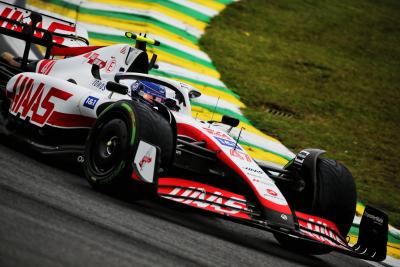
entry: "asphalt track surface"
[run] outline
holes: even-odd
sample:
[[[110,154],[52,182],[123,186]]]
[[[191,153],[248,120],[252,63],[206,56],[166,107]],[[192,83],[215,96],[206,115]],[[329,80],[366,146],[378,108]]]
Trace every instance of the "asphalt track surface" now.
[[[320,256],[305,256],[291,252],[281,247],[270,233],[215,217],[196,210],[160,200],[148,190],[133,189],[123,196],[111,196],[94,191],[84,178],[79,165],[52,157],[42,157],[19,146],[10,146],[10,141],[1,137],[0,142],[0,266],[176,266],[361,266],[371,266],[364,261],[336,253]]]

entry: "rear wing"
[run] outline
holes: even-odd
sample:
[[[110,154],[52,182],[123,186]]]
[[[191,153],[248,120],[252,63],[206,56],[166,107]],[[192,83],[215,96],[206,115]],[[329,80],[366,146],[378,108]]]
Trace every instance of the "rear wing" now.
[[[0,1],[0,33],[9,36],[19,39],[24,40],[26,44],[22,62],[24,66],[27,60],[31,44],[37,44],[46,47],[46,53],[45,58],[49,58],[53,47],[72,47],[87,46],[89,43],[87,39],[87,32],[79,29],[75,23],[64,20],[47,15],[38,13],[34,11],[10,4]]]

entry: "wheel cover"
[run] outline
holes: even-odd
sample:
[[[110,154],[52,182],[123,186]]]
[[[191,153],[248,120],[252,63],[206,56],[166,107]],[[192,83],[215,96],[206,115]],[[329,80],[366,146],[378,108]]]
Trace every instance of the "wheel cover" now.
[[[126,152],[128,145],[128,137],[129,135],[127,126],[124,120],[118,119],[113,119],[99,126],[97,134],[94,138],[93,144],[91,150],[90,163],[95,171],[99,174],[105,175],[113,171],[117,167],[118,167]]]

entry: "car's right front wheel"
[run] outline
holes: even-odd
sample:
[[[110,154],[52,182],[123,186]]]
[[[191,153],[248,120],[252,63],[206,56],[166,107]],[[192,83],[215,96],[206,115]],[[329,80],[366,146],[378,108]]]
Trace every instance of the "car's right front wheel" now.
[[[348,233],[352,224],[355,213],[357,196],[354,178],[348,169],[342,164],[332,159],[322,158],[316,157],[316,179],[313,179],[312,174],[313,170],[303,166],[300,173],[305,183],[305,187],[300,193],[286,192],[286,196],[291,206],[297,211],[327,219],[335,223],[341,235],[345,237]],[[293,238],[289,236],[281,234],[275,234],[276,239],[285,247],[300,253],[311,254],[322,254],[329,253],[331,249],[325,246]]]

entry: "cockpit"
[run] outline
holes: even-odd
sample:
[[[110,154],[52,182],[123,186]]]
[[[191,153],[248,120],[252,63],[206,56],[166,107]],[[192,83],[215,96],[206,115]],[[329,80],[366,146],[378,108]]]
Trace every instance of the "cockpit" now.
[[[180,82],[161,77],[140,73],[117,73],[114,79],[119,83],[128,87],[128,93],[132,97],[139,96],[151,103],[155,101],[164,104],[171,110],[188,114],[191,115],[191,109],[190,100],[201,96],[201,92],[189,85],[182,82]]]

